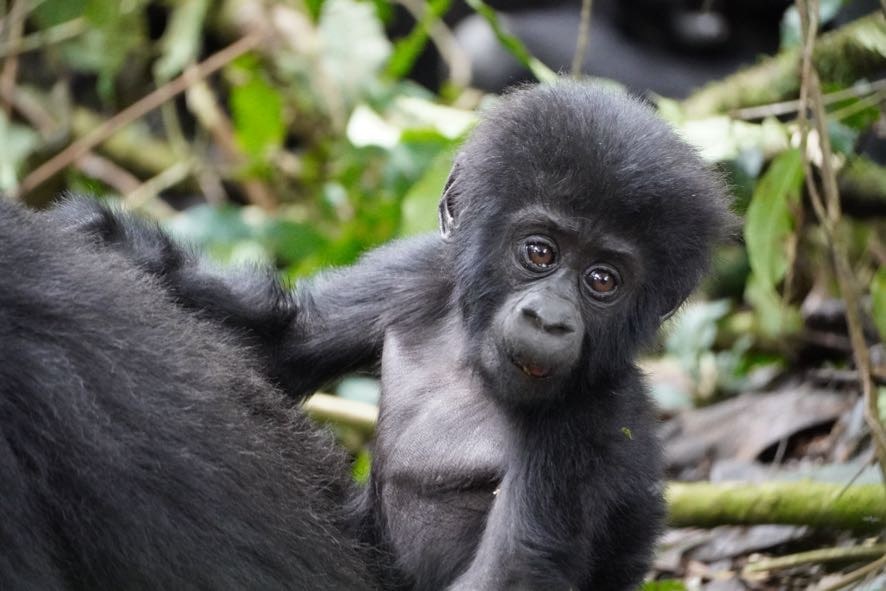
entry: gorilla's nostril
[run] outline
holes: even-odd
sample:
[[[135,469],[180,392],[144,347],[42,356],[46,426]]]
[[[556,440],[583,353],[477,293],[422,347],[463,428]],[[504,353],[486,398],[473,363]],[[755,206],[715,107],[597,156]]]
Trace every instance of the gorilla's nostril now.
[[[522,312],[523,316],[539,329],[543,329],[544,325],[542,319],[536,310],[532,308],[528,307],[523,307]]]
[[[553,323],[555,324],[545,325],[544,328],[546,331],[556,335],[563,335],[570,334],[575,332],[574,328],[567,324],[563,323]]]
[[[574,329],[569,323],[565,321],[549,319],[535,309],[527,306],[522,309],[522,313],[525,318],[530,321],[533,326],[539,330],[555,335],[563,335],[573,333]]]

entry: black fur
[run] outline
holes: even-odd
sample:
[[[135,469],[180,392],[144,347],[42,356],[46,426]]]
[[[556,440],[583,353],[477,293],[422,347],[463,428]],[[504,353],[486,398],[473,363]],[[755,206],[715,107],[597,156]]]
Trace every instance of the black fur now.
[[[370,484],[359,501],[363,539],[391,555],[394,569],[386,585],[428,589],[629,589],[642,579],[663,514],[660,486],[660,456],[652,411],[633,357],[653,337],[661,319],[679,305],[705,272],[711,248],[731,227],[724,184],[650,110],[625,96],[584,84],[564,81],[550,87],[518,89],[488,114],[458,156],[441,205],[442,237],[419,237],[377,249],[352,268],[328,273],[285,294],[268,275],[223,277],[175,247],[154,227],[76,200],[56,215],[102,221],[84,228],[156,275],[180,304],[229,327],[256,350],[266,372],[285,390],[299,394],[342,372],[381,361],[383,394]],[[620,283],[614,297],[600,298],[588,291],[587,273],[596,267],[615,271]],[[548,241],[557,251],[557,264],[534,270],[526,262],[526,245],[533,240]]]
[[[259,362],[230,332],[181,309],[157,281],[114,252],[98,250],[82,233],[70,231],[59,211],[45,217],[0,200],[0,502],[0,587],[13,590],[113,589],[371,589],[366,553],[346,531],[344,505],[350,483],[347,462],[326,433],[320,432],[266,378]],[[142,243],[132,248],[154,256]],[[260,304],[271,307],[273,298],[265,296]]]

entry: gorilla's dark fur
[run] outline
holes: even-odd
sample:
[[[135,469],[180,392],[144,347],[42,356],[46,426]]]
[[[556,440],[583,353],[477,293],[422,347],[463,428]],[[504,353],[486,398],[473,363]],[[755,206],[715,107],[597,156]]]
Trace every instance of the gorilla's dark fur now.
[[[51,566],[58,580],[164,582],[174,574],[223,586],[242,573],[243,581],[303,581],[326,565],[329,586],[356,584],[364,561],[349,534],[388,558],[384,585],[420,589],[629,589],[643,577],[663,514],[654,416],[633,358],[698,282],[708,263],[711,248],[732,226],[723,182],[647,108],[622,95],[584,84],[564,83],[515,91],[485,118],[458,156],[439,208],[443,236],[413,238],[378,249],[353,267],[330,273],[286,293],[268,273],[215,274],[152,225],[82,200],[71,201],[49,217],[115,252],[99,255],[76,235],[51,241],[52,232],[16,209],[0,228],[1,270],[10,280],[0,291],[0,342],[15,353],[0,365],[5,443],[11,447],[0,464],[21,486],[0,498],[4,533],[22,556],[9,567],[20,579]],[[371,480],[349,518],[343,518],[341,462],[283,401],[269,382],[297,396],[344,372],[380,361],[383,393]]]
[[[56,211],[50,219],[0,200],[0,510],[0,587],[11,590],[104,589],[347,589],[371,587],[362,551],[344,532],[343,504],[349,483],[347,463],[326,435],[317,431],[265,377],[254,357],[225,330],[178,307],[160,284],[113,251],[99,251],[86,235],[65,229]]]

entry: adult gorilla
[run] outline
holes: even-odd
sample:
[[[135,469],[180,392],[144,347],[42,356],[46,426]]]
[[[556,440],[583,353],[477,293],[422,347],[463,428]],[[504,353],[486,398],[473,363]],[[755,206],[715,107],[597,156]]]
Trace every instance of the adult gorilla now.
[[[346,530],[343,507],[349,486],[348,465],[327,435],[318,431],[262,373],[260,363],[224,329],[180,308],[158,282],[117,253],[98,249],[90,237],[66,227],[71,220],[58,211],[46,217],[0,199],[0,587],[11,590],[109,589],[363,589],[373,587],[365,553]]]

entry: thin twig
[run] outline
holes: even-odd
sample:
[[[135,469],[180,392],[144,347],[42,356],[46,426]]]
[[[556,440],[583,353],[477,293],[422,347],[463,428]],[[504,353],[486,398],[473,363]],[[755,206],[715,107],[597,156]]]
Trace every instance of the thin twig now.
[[[88,176],[97,179],[116,190],[119,194],[124,195],[136,189],[142,183],[139,179],[126,170],[110,160],[91,152],[78,159],[76,166],[82,172]]]
[[[592,0],[582,0],[579,28],[576,45],[571,68],[571,74],[573,78],[579,78],[582,73],[582,67],[584,58],[589,40],[591,16],[592,12]]]
[[[824,548],[772,558],[761,559],[750,563],[743,569],[743,573],[752,573],[791,568],[807,564],[815,564],[839,562],[850,562],[868,559],[876,559],[886,554],[886,544],[875,544],[877,545]]]
[[[884,483],[886,483],[886,432],[879,418],[878,398],[872,375],[869,353],[863,331],[859,301],[859,290],[848,257],[847,249],[838,228],[841,217],[840,199],[819,79],[811,60],[818,20],[818,0],[795,0],[804,34],[804,40],[801,82],[801,101],[803,106],[799,119],[804,139],[803,159],[806,172],[806,182],[815,211],[826,237],[839,288],[845,304],[848,333],[865,403],[865,418],[875,446]],[[807,108],[811,109],[821,153],[821,179],[824,201],[815,182],[809,157],[805,147],[810,122],[806,114]]]
[[[809,88],[805,81],[810,78],[812,69],[812,50],[817,30],[817,14],[810,15],[803,0],[796,0],[797,7],[801,22],[801,34],[805,36],[801,57],[801,73],[800,100],[801,107],[798,113],[798,121],[801,131],[801,149],[805,180],[811,203],[816,214],[819,219],[826,219],[825,208],[821,196],[815,183],[812,165],[807,156],[808,149],[809,125],[807,109]]]
[[[840,121],[852,116],[867,109],[878,106],[886,100],[886,89],[882,89],[851,104],[829,113],[831,118]]]
[[[316,420],[346,425],[360,430],[368,434],[373,434],[378,417],[378,410],[376,406],[371,404],[349,400],[322,393],[317,393],[305,401],[304,406],[308,414]]]
[[[22,38],[18,43],[5,42],[0,48],[0,57],[5,57],[19,55],[23,53],[39,49],[71,39],[87,31],[88,27],[84,18],[79,17],[68,21],[64,22],[47,29],[38,31]]]
[[[877,572],[881,569],[886,568],[886,554],[883,557],[864,566],[841,577],[832,583],[820,589],[819,591],[836,591],[844,588],[857,581]]]
[[[729,114],[733,119],[752,120],[791,114],[797,112],[802,103],[799,99],[789,100],[733,110]],[[881,79],[871,82],[861,81],[855,84],[850,88],[840,90],[825,94],[823,98],[824,103],[828,105],[851,98],[857,98],[872,94],[886,89],[886,79]]]
[[[27,193],[43,183],[107,139],[115,132],[146,114],[187,89],[190,85],[209,76],[243,54],[257,47],[261,41],[261,37],[254,33],[250,33],[211,56],[194,68],[188,70],[165,85],[158,88],[104,122],[87,135],[81,138],[31,172],[20,184],[17,191],[19,195]]]
[[[20,42],[24,26],[24,15],[26,0],[18,0],[11,6],[5,45],[15,48]],[[0,94],[7,96],[13,93],[16,83],[18,68],[18,59],[16,55],[11,55],[5,59],[0,77]],[[4,100],[2,105],[4,114],[9,118],[12,111],[12,103]]]
[[[154,217],[168,217],[172,215],[173,211],[171,207],[156,198],[161,192],[185,180],[193,170],[193,163],[189,158],[179,162],[142,183],[124,195],[123,200],[125,206],[134,210],[151,209],[154,213]],[[161,211],[166,215],[156,216],[157,211]]]

